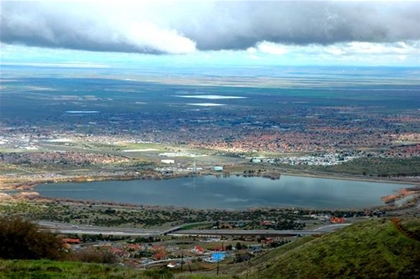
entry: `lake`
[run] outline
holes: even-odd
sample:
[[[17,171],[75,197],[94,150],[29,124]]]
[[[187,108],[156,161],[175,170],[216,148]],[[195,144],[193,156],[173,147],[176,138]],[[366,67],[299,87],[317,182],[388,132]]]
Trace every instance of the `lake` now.
[[[140,180],[73,183],[44,184],[35,187],[35,191],[39,192],[42,197],[77,199],[81,200],[106,201],[144,205],[156,205],[185,207],[209,209],[213,208],[224,209],[242,209],[254,207],[276,207],[280,206],[295,207],[339,209],[364,208],[383,205],[381,198],[409,185],[359,181],[281,175],[280,180],[271,180],[266,178],[233,176],[227,178],[212,176],[178,178],[167,180]]]

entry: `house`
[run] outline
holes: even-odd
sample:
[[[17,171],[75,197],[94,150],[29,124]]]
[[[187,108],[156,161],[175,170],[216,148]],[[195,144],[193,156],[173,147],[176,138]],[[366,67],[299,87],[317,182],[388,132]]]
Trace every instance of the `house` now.
[[[269,237],[268,237],[261,239],[261,243],[273,243],[274,239]]]
[[[159,252],[155,253],[153,257],[155,261],[166,259],[167,255],[164,251]]]
[[[143,247],[141,245],[137,244],[130,244],[128,245],[127,245],[126,249],[129,251],[138,251],[143,250]]]
[[[330,223],[335,224],[340,224],[345,223],[345,218],[332,217],[329,219]]]
[[[192,250],[193,253],[199,254],[203,254],[204,252],[204,248],[200,246],[196,245],[198,246],[195,246]]]
[[[225,251],[226,250],[224,246],[223,245],[221,246],[217,246],[210,248],[210,250],[215,251]]]
[[[249,247],[248,245],[249,251],[249,252],[253,254],[253,253],[257,253],[262,252],[262,245],[250,245]]]
[[[180,263],[172,262],[171,262],[166,266],[169,268],[174,268],[180,265]]]
[[[62,238],[63,246],[66,249],[70,249],[77,250],[81,248],[80,241],[80,239],[76,238]]]
[[[70,244],[80,244],[80,239],[76,238],[64,238],[61,240],[65,243]]]
[[[121,257],[126,257],[130,254],[128,252],[123,250],[123,249],[116,247],[111,247],[110,250],[110,252],[114,255]]]

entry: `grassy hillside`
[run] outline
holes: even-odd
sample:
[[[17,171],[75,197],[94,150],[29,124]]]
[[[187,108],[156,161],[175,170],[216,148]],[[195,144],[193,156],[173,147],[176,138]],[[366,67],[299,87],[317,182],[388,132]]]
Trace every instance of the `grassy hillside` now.
[[[0,261],[0,279],[11,278],[21,279],[38,278],[61,278],[66,279],[101,278],[146,278],[144,277],[140,277],[139,271],[132,269],[125,269],[118,267],[112,267],[105,265],[81,263],[79,262],[67,262],[44,260],[7,260],[3,261]]]
[[[0,261],[0,279],[7,278],[61,278],[65,279],[86,278],[119,278],[123,279],[136,278],[186,279],[239,278],[255,279],[260,278],[400,278],[420,278],[420,218],[407,218],[403,219],[376,219],[346,227],[337,232],[318,237],[308,237],[300,238],[288,244],[259,256],[248,262],[230,265],[221,265],[221,276],[217,277],[214,273],[206,275],[183,273],[185,274],[172,274],[164,270],[154,270],[144,271],[114,266],[73,262],[59,262],[42,260],[28,261],[6,260]]]
[[[396,223],[389,219],[372,220],[347,227],[336,233],[329,234],[309,241],[302,240],[291,247],[287,245],[265,255],[261,258],[254,259],[247,273],[258,278],[420,278],[420,218],[400,220]],[[241,274],[246,276],[245,271]]]
[[[0,260],[0,279],[86,279],[170,279],[210,279],[215,278],[210,276],[195,274],[174,274],[167,270],[141,270],[116,266],[75,262],[70,262],[43,260]],[[231,277],[219,276],[218,279],[226,279]]]

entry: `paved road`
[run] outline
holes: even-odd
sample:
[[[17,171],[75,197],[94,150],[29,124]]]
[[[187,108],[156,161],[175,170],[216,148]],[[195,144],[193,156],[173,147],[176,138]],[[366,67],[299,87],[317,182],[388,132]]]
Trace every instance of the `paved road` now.
[[[310,230],[222,230],[178,230],[183,226],[178,226],[168,229],[162,230],[127,228],[107,227],[103,227],[83,225],[73,225],[65,223],[43,221],[39,221],[38,224],[51,230],[57,232],[71,234],[97,234],[121,236],[155,236],[167,234],[176,236],[185,235],[257,235],[270,236],[293,235],[299,235],[304,236],[331,232],[342,227],[347,226],[351,224],[335,224],[327,225]]]
[[[98,234],[126,236],[150,236],[159,235],[163,232],[161,230],[143,229],[129,228],[103,227],[83,225],[73,225],[65,223],[54,222],[44,221],[39,221],[38,224],[43,227],[45,227],[53,231],[62,233],[75,234]]]
[[[151,261],[143,264],[143,268],[144,267],[156,264],[165,263],[176,262],[181,263],[181,261],[187,262],[185,261],[190,261],[201,258],[202,259],[207,258],[210,256],[208,255],[203,255],[201,256],[189,257],[179,258],[167,259],[165,260]]]
[[[350,225],[352,224],[348,223],[345,223],[343,224],[335,224],[327,225],[313,229],[312,231],[321,232],[331,232],[343,227]]]
[[[287,235],[307,235],[320,234],[324,232],[320,231],[315,231],[293,230],[227,230],[220,229],[216,230],[188,230],[176,231],[167,235],[175,235],[173,236],[180,235],[262,235],[266,236]]]

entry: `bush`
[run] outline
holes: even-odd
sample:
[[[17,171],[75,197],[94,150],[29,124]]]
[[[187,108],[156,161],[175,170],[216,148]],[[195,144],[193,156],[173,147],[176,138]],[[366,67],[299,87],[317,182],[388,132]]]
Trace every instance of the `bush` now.
[[[55,260],[60,259],[64,256],[62,241],[50,232],[40,230],[39,226],[27,220],[24,220],[19,217],[0,217],[0,259],[40,259],[42,258]]]
[[[144,278],[153,279],[170,279],[174,278],[174,275],[169,271],[165,269],[160,269],[162,270],[148,270],[143,273],[144,276],[147,276]]]
[[[70,259],[76,261],[86,262],[93,263],[100,263],[111,264],[116,262],[116,256],[110,251],[106,250],[102,250],[91,248],[87,248],[85,249],[76,251],[72,251]]]

